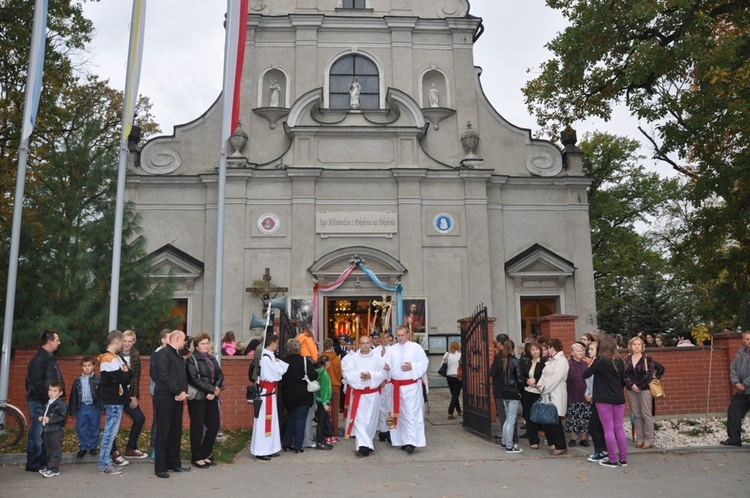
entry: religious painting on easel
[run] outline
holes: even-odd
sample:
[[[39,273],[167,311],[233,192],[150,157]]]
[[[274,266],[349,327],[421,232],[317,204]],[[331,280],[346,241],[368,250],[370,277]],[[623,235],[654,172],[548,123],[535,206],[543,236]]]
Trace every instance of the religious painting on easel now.
[[[296,326],[299,330],[306,323],[312,326],[313,317],[312,306],[312,299],[308,298],[299,298],[297,299],[292,299],[291,310],[291,318],[296,321]]]
[[[411,340],[420,344],[425,348],[427,347],[426,304],[426,300],[421,298],[403,298],[403,304],[404,308],[403,313],[403,324],[409,329]]]

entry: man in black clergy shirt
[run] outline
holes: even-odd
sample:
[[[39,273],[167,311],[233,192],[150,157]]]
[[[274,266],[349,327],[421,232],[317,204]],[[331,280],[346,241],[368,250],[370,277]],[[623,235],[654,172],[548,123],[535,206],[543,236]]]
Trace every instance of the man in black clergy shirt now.
[[[182,426],[183,403],[187,398],[187,379],[185,363],[179,352],[185,347],[185,334],[179,330],[175,330],[169,335],[167,344],[156,356],[156,366],[154,397],[155,416],[158,426],[155,445],[155,475],[160,478],[169,478],[168,471],[177,472],[186,472],[191,469],[182,467],[180,456],[180,450]]]

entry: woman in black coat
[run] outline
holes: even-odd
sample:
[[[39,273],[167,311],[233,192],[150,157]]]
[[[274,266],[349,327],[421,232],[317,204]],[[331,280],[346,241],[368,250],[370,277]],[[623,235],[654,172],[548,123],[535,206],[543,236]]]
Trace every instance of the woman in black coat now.
[[[210,337],[205,333],[199,333],[194,340],[195,350],[186,360],[188,384],[196,390],[196,396],[187,402],[190,422],[191,462],[195,467],[203,469],[216,465],[211,458],[216,437],[220,428],[220,416],[218,400],[223,385],[224,377],[221,369],[217,361],[210,353]]]
[[[536,401],[541,397],[541,393],[536,389],[536,385],[541,377],[545,362],[545,358],[542,357],[542,346],[535,342],[530,342],[525,345],[525,354],[526,360],[522,364],[523,368],[522,373],[524,383],[524,387],[521,393],[521,401],[523,417],[526,423],[527,435],[531,449],[538,449],[540,442],[539,433],[541,426],[531,421],[531,408]]]
[[[286,348],[287,355],[283,359],[289,366],[280,383],[282,402],[289,416],[283,436],[282,445],[285,451],[293,449],[297,453],[303,452],[302,445],[304,436],[307,414],[314,401],[314,394],[307,391],[307,383],[303,378],[306,373],[310,381],[317,380],[317,372],[312,362],[307,358],[300,355],[300,342],[294,338],[287,341]]]

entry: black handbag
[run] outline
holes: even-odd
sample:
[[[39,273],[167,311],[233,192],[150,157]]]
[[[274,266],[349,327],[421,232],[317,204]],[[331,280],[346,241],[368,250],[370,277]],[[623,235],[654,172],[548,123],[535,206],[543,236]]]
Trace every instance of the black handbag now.
[[[440,376],[445,377],[447,376],[447,356],[444,356],[443,361],[443,362],[437,372]]]
[[[530,415],[531,421],[540,425],[558,425],[559,419],[557,409],[553,404],[548,402],[546,403],[542,402],[542,397],[532,405]]]

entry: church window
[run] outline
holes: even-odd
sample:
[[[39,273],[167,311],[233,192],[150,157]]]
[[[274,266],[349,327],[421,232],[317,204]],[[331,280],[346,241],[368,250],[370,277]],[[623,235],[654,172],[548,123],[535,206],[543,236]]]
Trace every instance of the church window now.
[[[366,0],[343,0],[343,8],[348,9],[365,9],[366,7]]]
[[[376,66],[370,59],[358,54],[351,54],[343,57],[335,62],[331,68],[330,75],[330,82],[329,105],[331,109],[350,109],[350,85],[355,77],[361,87],[359,101],[359,109],[379,109],[379,74]]]

